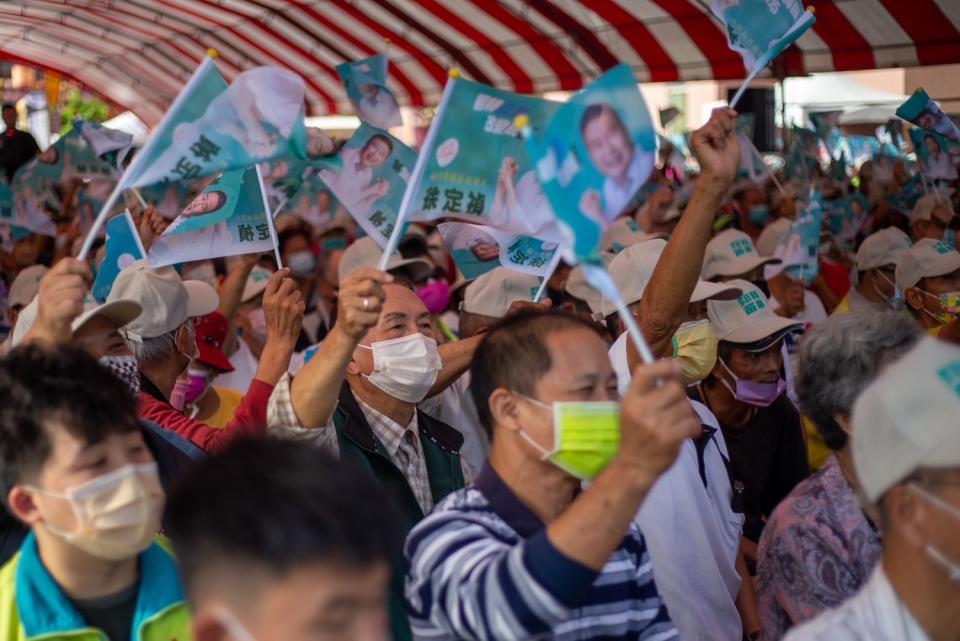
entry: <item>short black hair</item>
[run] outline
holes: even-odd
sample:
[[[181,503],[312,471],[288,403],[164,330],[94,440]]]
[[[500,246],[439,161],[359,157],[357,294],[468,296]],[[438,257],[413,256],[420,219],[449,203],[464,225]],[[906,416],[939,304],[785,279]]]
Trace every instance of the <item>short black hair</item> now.
[[[41,468],[51,453],[50,429],[63,427],[73,435],[90,443],[99,443],[111,434],[128,433],[140,429],[135,398],[122,381],[85,352],[72,348],[49,349],[28,345],[14,349],[0,364],[0,474],[4,497],[10,488]]]
[[[470,389],[479,420],[488,435],[492,437],[493,421],[488,402],[493,391],[501,387],[531,396],[537,381],[552,368],[552,359],[546,344],[546,338],[554,333],[575,329],[586,329],[600,336],[595,326],[579,317],[556,311],[542,312],[524,312],[507,317],[493,326],[478,345],[470,367],[471,382]]]
[[[312,245],[310,234],[300,224],[287,228],[279,232],[278,237],[278,246],[282,254],[284,252],[286,244],[295,237],[302,237],[307,241],[308,245]]]
[[[16,110],[16,106],[12,103],[6,102],[8,103],[3,103],[2,108],[0,108],[0,111],[4,111],[9,110],[11,109]]]
[[[380,133],[376,133],[369,138],[364,144],[363,147],[364,149],[370,145],[374,140],[379,140],[385,144],[388,148],[391,154],[392,153],[394,146],[392,141],[385,135]]]
[[[236,567],[237,581],[243,581],[243,573],[253,565],[266,570],[272,575],[281,576],[305,563],[331,561],[364,568],[381,561],[391,562],[400,552],[401,534],[391,502],[376,481],[350,461],[340,461],[314,448],[293,441],[265,438],[239,439],[221,453],[202,462],[178,480],[171,489],[166,508],[167,532],[175,547],[189,592],[206,572],[215,568]]]
[[[606,103],[595,103],[588,106],[582,114],[580,124],[580,134],[583,135],[587,126],[595,119],[606,112],[611,114],[619,127],[629,140],[629,133],[620,116],[612,106]]]

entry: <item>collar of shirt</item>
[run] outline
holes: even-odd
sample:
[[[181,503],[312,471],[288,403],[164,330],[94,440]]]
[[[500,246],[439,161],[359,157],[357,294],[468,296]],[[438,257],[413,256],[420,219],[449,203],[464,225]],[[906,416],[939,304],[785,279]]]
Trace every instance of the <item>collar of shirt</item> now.
[[[523,538],[528,538],[543,529],[544,524],[538,516],[526,506],[501,478],[487,461],[474,481],[474,488],[481,492],[494,512]]]
[[[417,412],[414,411],[411,419],[407,426],[403,426],[370,406],[355,396],[358,404],[368,424],[387,449],[392,458],[396,459],[405,432],[411,431],[415,442],[419,443],[418,432],[418,423]]]

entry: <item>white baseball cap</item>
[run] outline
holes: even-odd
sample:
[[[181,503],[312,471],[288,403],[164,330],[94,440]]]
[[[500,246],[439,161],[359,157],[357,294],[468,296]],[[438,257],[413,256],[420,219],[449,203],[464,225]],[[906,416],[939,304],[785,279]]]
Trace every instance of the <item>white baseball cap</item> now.
[[[341,258],[338,271],[339,277],[339,282],[343,282],[349,275],[363,267],[378,267],[383,251],[369,236],[357,240],[347,247]],[[416,258],[404,259],[400,254],[395,252],[389,260],[386,271],[390,272],[405,267],[409,267],[415,280],[422,280],[416,276],[426,276],[433,268],[430,263],[422,258]]]
[[[857,475],[867,500],[874,503],[889,489],[921,468],[960,468],[960,426],[957,421],[960,411],[960,347],[926,336],[908,353],[881,373],[860,395],[853,408],[852,427],[852,452]]]
[[[252,299],[264,291],[273,272],[256,264],[253,268],[247,278],[241,297],[241,302],[246,302]]]
[[[756,248],[761,256],[772,256],[776,248],[782,239],[790,229],[793,221],[786,218],[778,218],[765,227],[758,237],[756,244]]]
[[[905,252],[901,256],[896,268],[895,277],[895,284],[902,292],[917,285],[922,278],[943,276],[960,269],[960,254],[952,247],[941,241],[930,239],[921,239]]]
[[[126,336],[129,340],[140,341],[144,338],[154,338],[171,332],[190,318],[203,316],[216,310],[219,305],[219,298],[215,289],[205,282],[194,280],[182,281],[178,273],[171,267],[151,269],[144,260],[137,260],[119,273],[108,297],[108,302],[123,299],[139,302],[144,312],[135,320],[127,325]]]
[[[512,303],[518,301],[531,302],[540,286],[540,281],[538,277],[501,267],[497,267],[471,282],[467,285],[460,311],[495,318],[503,318]]]
[[[708,317],[719,340],[746,346],[747,351],[761,351],[767,348],[788,333],[802,329],[802,324],[777,315],[762,291],[746,280],[733,280],[727,284],[737,286],[743,293],[734,300],[712,300],[707,303]]]
[[[864,271],[890,265],[896,265],[904,252],[911,248],[911,240],[904,232],[895,227],[888,227],[876,232],[865,238],[857,252],[855,261],[857,270]]]
[[[701,277],[708,280],[719,276],[724,277],[742,276],[762,265],[782,263],[779,258],[767,257],[760,256],[750,237],[746,234],[736,229],[728,229],[719,233],[707,244],[704,259]]]
[[[89,292],[83,302],[83,312],[71,322],[71,330],[75,332],[94,316],[101,315],[113,321],[118,328],[123,328],[142,314],[141,305],[136,301],[124,299],[118,299],[102,304],[98,304]],[[11,337],[11,343],[14,347],[19,344],[29,331],[36,320],[39,304],[39,297],[37,296],[20,312]]]
[[[602,234],[600,244],[601,252],[611,252],[615,254],[630,246],[656,238],[666,238],[665,234],[645,234],[630,216],[624,216],[614,221]]]
[[[593,315],[597,316],[601,314],[602,306],[602,297],[598,291],[587,282],[582,266],[578,266],[572,268],[565,284],[565,291],[570,295],[585,302]]]
[[[949,224],[951,218],[956,215],[949,199],[940,194],[933,193],[929,193],[918,199],[910,213],[909,222],[912,226],[916,222],[932,220],[934,211],[938,210],[938,206],[942,205],[942,209],[946,214],[946,219],[942,215],[937,217],[943,224]]]
[[[28,305],[38,293],[40,282],[49,269],[43,265],[33,265],[20,271],[12,283],[9,291],[8,300],[8,306],[11,308],[18,305],[24,307]]]
[[[655,239],[634,245],[617,254],[609,266],[609,272],[621,295],[625,304],[629,305],[640,300],[667,243],[661,239]],[[739,287],[729,283],[720,284],[699,280],[696,285],[689,302],[697,302],[710,299],[734,299],[742,293]],[[616,306],[614,302],[602,296],[601,301],[601,314],[605,317],[616,312]]]

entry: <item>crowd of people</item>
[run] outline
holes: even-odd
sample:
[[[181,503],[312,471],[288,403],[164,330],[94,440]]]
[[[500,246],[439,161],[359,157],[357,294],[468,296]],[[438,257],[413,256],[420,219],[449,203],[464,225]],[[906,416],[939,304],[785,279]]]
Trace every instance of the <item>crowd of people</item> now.
[[[675,173],[656,168],[641,191],[645,200],[612,223],[601,240],[604,262],[656,360],[646,364],[611,300],[591,289],[581,267],[559,266],[549,279],[544,300],[533,302],[539,278],[500,267],[465,283],[434,225],[413,224],[382,272],[379,247],[348,221],[322,230],[286,213],[278,218],[280,270],[271,255],[252,254],[158,268],[137,260],[120,271],[105,302],[96,303],[89,291],[104,248],[83,261],[71,256],[69,239],[22,234],[1,253],[8,334],[0,361],[0,561],[0,639],[178,640],[628,639],[702,641],[960,640],[960,277],[955,190],[931,192],[902,215],[885,198],[908,178],[902,160],[885,182],[864,162],[855,181],[816,176],[823,191],[864,194],[870,211],[855,238],[843,241],[824,227],[816,279],[798,278],[788,256],[772,254],[805,204],[809,186],[740,181],[734,111],[721,108],[689,140],[700,170],[680,189]],[[147,249],[165,224],[152,207],[131,208]]]

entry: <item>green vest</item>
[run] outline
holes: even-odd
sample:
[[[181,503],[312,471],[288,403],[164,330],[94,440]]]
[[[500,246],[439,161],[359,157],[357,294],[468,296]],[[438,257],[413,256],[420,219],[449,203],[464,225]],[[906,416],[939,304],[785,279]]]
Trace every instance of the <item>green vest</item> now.
[[[385,490],[401,518],[404,537],[425,516],[408,482],[367,422],[348,385],[344,383],[333,421],[337,435],[341,459],[350,459],[376,479]],[[463,440],[462,435],[453,428],[417,410],[418,431],[433,499],[435,504],[452,492],[462,489],[465,485],[459,455]],[[394,641],[409,641],[412,637],[405,608],[404,585],[406,566],[402,553],[395,559],[390,588],[390,621]]]

